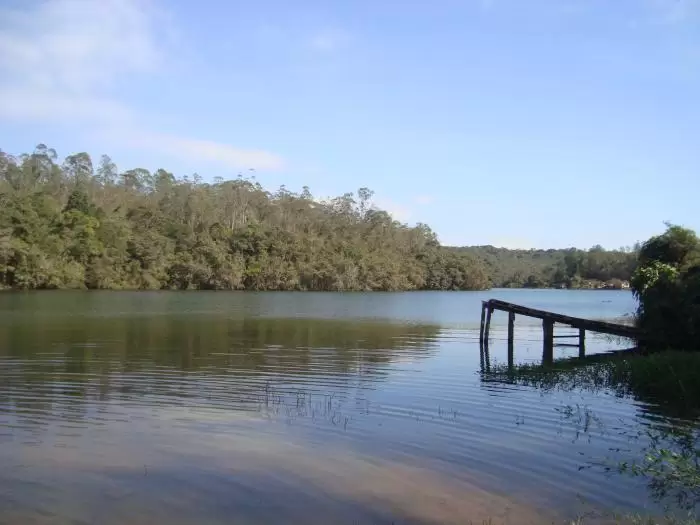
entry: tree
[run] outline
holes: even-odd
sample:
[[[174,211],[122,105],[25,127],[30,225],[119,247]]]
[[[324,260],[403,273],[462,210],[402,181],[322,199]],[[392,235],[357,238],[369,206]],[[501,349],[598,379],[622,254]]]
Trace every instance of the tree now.
[[[370,205],[373,192],[365,187],[325,202],[314,200],[308,187],[298,194],[283,186],[273,193],[267,191],[252,177],[206,183],[198,176],[178,178],[166,170],[131,169],[120,173],[109,157],[103,154],[95,171],[88,153],[70,154],[60,166],[54,151],[40,144],[34,153],[16,158],[0,152],[0,286],[16,288],[81,288],[313,290],[370,290],[469,289],[488,287],[485,270],[478,258],[445,250],[427,225],[408,226]]]
[[[93,176],[93,165],[89,154],[84,152],[66,157],[62,168],[65,175],[68,179],[74,182],[76,186],[80,186],[84,187],[90,181]]]
[[[639,253],[639,263],[641,267],[652,262],[658,262],[670,265],[678,269],[685,268],[697,261],[700,254],[700,243],[694,231],[680,226],[667,223],[667,230],[662,235],[654,236],[643,244]]]
[[[700,350],[700,240],[692,230],[667,223],[667,230],[662,235],[654,236],[642,245],[640,251],[639,262],[631,281],[632,288],[639,302],[637,314],[639,327],[643,331],[644,339],[648,345],[658,348],[672,347],[677,349]]]

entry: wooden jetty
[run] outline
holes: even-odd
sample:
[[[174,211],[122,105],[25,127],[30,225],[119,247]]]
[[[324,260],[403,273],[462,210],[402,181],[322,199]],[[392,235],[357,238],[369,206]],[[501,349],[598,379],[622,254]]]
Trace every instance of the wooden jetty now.
[[[554,338],[577,338],[578,342],[574,344],[559,343],[555,346],[569,346],[578,347],[580,359],[585,357],[585,335],[588,331],[639,340],[639,330],[633,326],[594,320],[579,318],[523,306],[494,299],[482,302],[480,333],[480,344],[482,351],[482,359],[488,359],[489,334],[492,314],[496,310],[508,313],[508,365],[512,368],[514,357],[514,326],[516,314],[541,319],[543,330],[543,350],[542,361],[544,365],[553,363]],[[578,330],[578,334],[572,335],[555,335],[554,330],[555,324],[564,325]]]

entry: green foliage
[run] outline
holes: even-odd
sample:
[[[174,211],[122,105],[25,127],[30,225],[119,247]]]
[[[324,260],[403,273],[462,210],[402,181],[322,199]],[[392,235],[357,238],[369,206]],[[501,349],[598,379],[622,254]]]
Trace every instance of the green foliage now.
[[[700,500],[700,440],[697,435],[692,432],[674,439],[665,432],[657,432],[650,435],[650,443],[642,460],[628,463],[624,462],[617,467],[620,472],[630,474],[634,476],[642,476],[651,480],[651,488],[658,500],[672,497],[680,507],[693,509]],[[669,441],[670,445],[664,443]]]
[[[456,252],[469,254],[481,261],[485,266],[492,285],[496,287],[513,288],[543,288],[547,287],[582,288],[597,288],[602,287],[621,288],[625,281],[629,281],[637,262],[637,254],[635,249],[624,249],[608,251],[598,246],[586,251],[572,248],[556,250],[513,250],[488,246],[476,246],[472,247],[450,248]]]
[[[654,287],[661,286],[677,281],[679,269],[671,264],[652,260],[638,267],[633,274],[631,282],[632,288],[634,292],[638,297],[642,297],[651,292]]]
[[[371,191],[365,188],[327,201],[315,201],[307,187],[300,195],[283,188],[273,193],[264,190],[256,181],[242,178],[205,184],[199,177],[178,179],[163,169],[153,173],[141,168],[120,172],[108,156],[103,156],[95,170],[89,154],[80,153],[67,157],[62,165],[56,164],[56,152],[40,144],[33,153],[14,158],[0,151],[0,288],[31,289],[68,288],[119,289],[314,290],[450,290],[483,289],[489,285],[482,263],[473,256],[444,250],[429,227],[421,224],[411,228],[394,220],[388,213],[370,207]]]
[[[700,240],[692,230],[673,225],[668,225],[665,234],[653,237],[644,243],[640,251],[639,264],[634,273],[631,281],[633,290],[639,302],[638,311],[638,324],[643,331],[646,344],[654,348],[682,348],[688,350],[700,350]]]
[[[700,245],[697,237],[694,231],[677,225],[667,224],[667,229],[665,233],[661,235],[653,237],[643,244],[639,254],[639,262],[642,267],[649,263],[656,262],[664,263],[683,270],[692,264],[698,262],[700,254]]]

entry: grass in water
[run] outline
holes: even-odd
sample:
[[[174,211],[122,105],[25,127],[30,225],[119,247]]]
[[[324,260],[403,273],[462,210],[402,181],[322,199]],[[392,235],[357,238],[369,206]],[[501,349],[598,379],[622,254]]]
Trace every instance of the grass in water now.
[[[610,391],[621,397],[627,396],[659,406],[667,415],[689,419],[696,419],[700,414],[700,353],[672,351],[644,355],[634,354],[611,355],[602,360],[589,363],[573,360],[565,360],[559,361],[548,367],[526,364],[517,366],[510,369],[505,365],[495,365],[490,372],[484,374],[484,380],[506,381],[532,386],[546,390],[550,389],[571,390],[578,389],[596,392],[604,390]]]
[[[649,354],[627,354],[613,355],[593,361],[563,360],[546,367],[526,364],[511,368],[498,364],[482,377],[484,381],[495,381],[532,386],[545,390],[581,390],[597,393],[605,390],[621,397],[630,397],[648,404],[648,409],[674,421],[673,425],[649,426],[641,436],[646,442],[642,456],[635,461],[621,462],[605,469],[647,478],[652,494],[659,500],[674,501],[674,508],[689,510],[687,519],[668,518],[664,521],[641,517],[624,519],[612,523],[686,525],[699,523],[693,512],[700,504],[700,434],[697,427],[700,417],[700,353],[669,351]]]

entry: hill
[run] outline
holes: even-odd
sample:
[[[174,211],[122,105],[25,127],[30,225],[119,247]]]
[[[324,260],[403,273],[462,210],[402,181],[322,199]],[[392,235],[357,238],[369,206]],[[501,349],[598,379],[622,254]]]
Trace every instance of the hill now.
[[[498,248],[491,246],[473,246],[469,247],[451,247],[446,249],[462,255],[468,254],[482,263],[493,287],[509,287],[513,288],[528,287],[537,288],[546,287],[586,288],[611,287],[621,287],[629,281],[636,265],[638,247],[618,250],[605,250],[599,246],[584,250],[574,248],[566,249],[533,249],[529,250]]]
[[[32,153],[14,157],[0,151],[0,287],[16,289],[46,289],[71,288],[120,289],[331,290],[465,290],[486,288],[489,284],[483,265],[468,253],[442,250],[431,228],[421,224],[411,227],[393,220],[388,213],[371,207],[372,192],[366,188],[324,201],[315,200],[307,187],[297,194],[282,187],[271,193],[253,179],[216,180],[208,184],[197,176],[178,178],[162,168],[152,172],[142,168],[119,171],[109,157],[103,155],[96,168],[87,152],[70,155],[60,165],[54,150],[40,144]]]

